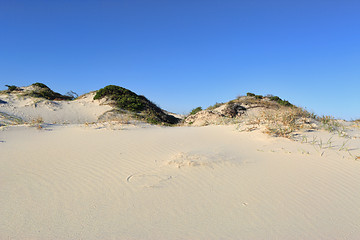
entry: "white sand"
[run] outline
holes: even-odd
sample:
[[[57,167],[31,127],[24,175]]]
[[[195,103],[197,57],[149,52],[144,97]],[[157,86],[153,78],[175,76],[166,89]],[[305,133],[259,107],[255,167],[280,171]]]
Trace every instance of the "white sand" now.
[[[238,132],[234,126],[188,127],[165,128],[153,127],[127,127],[123,130],[112,130],[81,125],[68,125],[39,130],[28,127],[12,127],[0,132],[0,239],[287,239],[360,239],[360,162],[354,159],[360,154],[359,130],[354,128],[349,134],[354,137],[343,146],[345,138],[325,132],[308,133],[307,143],[297,142],[282,138],[273,138],[258,132]],[[309,143],[315,138],[324,142]]]
[[[2,113],[22,119],[25,122],[29,122],[41,120],[47,123],[75,123],[96,122],[99,116],[112,109],[114,109],[108,105],[103,105],[101,104],[103,100],[93,100],[95,93],[91,92],[73,101],[54,101],[26,96],[21,96],[21,94],[0,94],[0,118]],[[1,125],[1,117],[0,119],[0,127]]]

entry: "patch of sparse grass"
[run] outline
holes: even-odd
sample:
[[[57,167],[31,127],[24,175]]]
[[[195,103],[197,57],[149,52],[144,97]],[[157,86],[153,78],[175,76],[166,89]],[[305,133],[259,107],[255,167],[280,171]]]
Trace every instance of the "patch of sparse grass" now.
[[[162,123],[158,120],[154,118],[148,117],[147,119],[146,117],[146,122],[150,124],[157,125],[161,124]]]
[[[322,123],[322,128],[327,131],[332,132],[337,132],[340,138],[341,137],[348,137],[345,126],[343,125],[337,120],[334,117],[330,116],[321,116],[323,117],[318,117],[317,120]]]
[[[277,126],[275,127],[267,126],[267,130],[264,132],[266,133],[273,136],[280,137],[290,138],[291,137],[290,135],[295,129],[292,128],[288,126],[279,127]]]
[[[333,146],[332,145],[333,142],[332,141],[333,136],[332,136],[328,139],[327,144],[329,149],[330,147],[330,150]]]
[[[261,123],[265,124],[266,129],[265,132],[271,135],[283,137],[290,138],[292,133],[302,128],[308,127],[307,120],[309,116],[308,112],[300,108],[283,108],[276,111],[271,111],[263,112],[261,119],[262,119]]]
[[[326,116],[322,115],[324,116],[318,118],[318,119],[322,124],[327,125],[336,125],[334,117],[330,116]]]
[[[280,97],[272,95],[273,94],[268,94],[265,96],[259,95],[253,94],[255,93],[250,93],[248,92],[246,96],[250,97],[254,97],[254,98],[259,100],[263,99],[267,99],[271,101],[275,102],[282,106],[289,107],[293,107],[294,105],[289,102],[289,101],[281,99]]]
[[[348,151],[348,148],[345,146],[348,144],[349,140],[347,140],[343,142],[338,151],[343,151],[344,150]]]
[[[43,127],[42,125],[44,122],[43,118],[40,116],[38,117],[33,119],[30,123],[31,126],[34,127],[35,127],[40,130],[44,128]]]
[[[22,119],[18,117],[11,115],[8,114],[3,112],[0,112],[0,126],[1,124],[4,125],[13,125],[20,124],[24,123]]]
[[[221,106],[222,105],[224,104],[222,103],[216,103],[213,105],[208,107],[207,110],[213,110]]]
[[[247,98],[238,98],[237,103],[246,107],[246,109],[255,108],[259,107],[264,109],[260,115],[254,116],[248,119],[246,123],[248,125],[252,125],[258,128],[261,126],[265,128],[264,132],[273,136],[292,138],[295,132],[301,129],[312,129],[316,128],[316,115],[308,112],[304,109],[295,106],[289,102],[278,97],[269,94],[265,96],[260,95],[256,95],[252,93],[247,93]],[[307,138],[301,141],[308,142]],[[322,148],[323,143],[320,143]]]
[[[273,108],[279,108],[278,104],[275,103],[270,101],[264,101],[263,99],[259,99],[252,97],[248,97],[250,98],[242,98],[235,100],[229,102],[229,103],[234,102],[232,103],[237,103],[241,105],[246,106],[246,108],[258,107]]]
[[[270,95],[264,96],[260,95],[256,95],[252,93],[247,93],[247,96],[251,98],[246,98],[244,99],[238,98],[237,101],[242,104],[244,103],[248,105],[251,104],[257,104],[257,105],[269,108],[278,108],[282,106],[287,107],[294,107],[294,105],[290,103],[290,102],[286,100],[282,100],[282,99],[276,96]]]

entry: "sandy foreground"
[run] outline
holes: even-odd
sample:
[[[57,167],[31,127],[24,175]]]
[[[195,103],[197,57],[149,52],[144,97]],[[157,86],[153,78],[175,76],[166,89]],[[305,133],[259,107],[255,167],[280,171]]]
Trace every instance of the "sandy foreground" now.
[[[135,127],[127,126],[116,128],[79,124],[61,126],[51,125],[40,130],[34,127],[17,126],[4,128],[0,132],[0,239],[360,239],[360,162],[355,159],[360,153],[359,131],[352,131],[354,138],[347,142],[345,151],[343,138],[324,132],[313,132],[301,141],[270,137],[260,132],[240,132],[233,126],[181,127]],[[323,145],[310,143],[310,139],[323,139]]]

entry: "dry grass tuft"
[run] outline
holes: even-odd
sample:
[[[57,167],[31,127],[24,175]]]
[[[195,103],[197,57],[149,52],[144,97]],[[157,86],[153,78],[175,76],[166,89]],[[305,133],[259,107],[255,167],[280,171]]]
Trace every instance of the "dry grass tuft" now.
[[[290,108],[286,107],[280,107],[277,109],[273,109],[263,110],[260,115],[255,117],[251,119],[246,123],[249,125],[263,125],[265,128],[264,132],[270,135],[278,137],[282,137],[291,138],[293,133],[298,130],[303,129],[309,129],[313,128],[311,118],[311,114],[305,110],[300,108],[294,107]]]
[[[35,127],[40,130],[44,128],[43,127],[42,124],[44,123],[43,118],[39,116],[40,117],[36,117],[38,118],[32,120],[30,123],[31,126],[34,127]]]

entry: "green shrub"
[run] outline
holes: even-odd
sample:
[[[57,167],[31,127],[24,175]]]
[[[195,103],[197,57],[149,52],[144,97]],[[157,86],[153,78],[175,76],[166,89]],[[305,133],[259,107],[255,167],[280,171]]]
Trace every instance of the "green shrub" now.
[[[217,108],[221,106],[223,103],[216,103],[213,105],[208,107],[207,110],[212,110]]]
[[[283,100],[277,96],[273,96],[268,98],[272,101],[278,102],[277,103],[284,106],[291,107],[294,105],[292,104],[288,101],[287,100]]]
[[[283,100],[278,102],[279,104],[284,106],[291,107],[294,105],[292,104],[288,101],[287,100]]]
[[[179,119],[171,115],[165,113],[162,109],[142,95],[138,95],[130,90],[114,85],[109,85],[97,91],[94,97],[94,100],[101,99],[105,97],[115,102],[115,106],[120,109],[127,110],[133,112],[135,117],[141,120],[144,120],[152,124],[175,124],[179,122]]]
[[[202,107],[196,107],[198,108],[194,108],[190,113],[190,115],[193,115],[201,111],[202,111]]]
[[[275,102],[280,101],[281,101],[281,99],[277,96],[273,96],[268,98],[272,101],[277,101]]]
[[[129,90],[118,86],[113,85],[109,85],[97,91],[95,97],[94,95],[94,100],[104,98],[102,97],[107,97],[116,102],[117,107],[131,111],[136,112],[137,112],[141,111],[145,109],[145,103],[146,101],[150,102],[143,96],[140,96]]]
[[[253,93],[248,92],[247,95],[247,96],[254,97],[255,97],[255,94]]]
[[[263,99],[263,96],[261,95],[255,95],[255,99]]]
[[[50,100],[70,100],[74,99],[70,96],[66,96],[56,92],[52,91],[49,87],[42,83],[35,83],[31,85],[39,88],[41,89],[36,89],[29,94],[31,96],[40,98],[44,98]]]
[[[16,90],[20,90],[19,89],[17,86],[13,85],[6,85],[4,86],[8,87],[8,91],[11,92]]]
[[[49,87],[42,83],[37,82],[31,85],[34,86],[38,86],[36,87],[51,89]]]
[[[146,121],[147,123],[157,125],[162,123],[158,120],[154,118],[150,117],[146,118]]]

